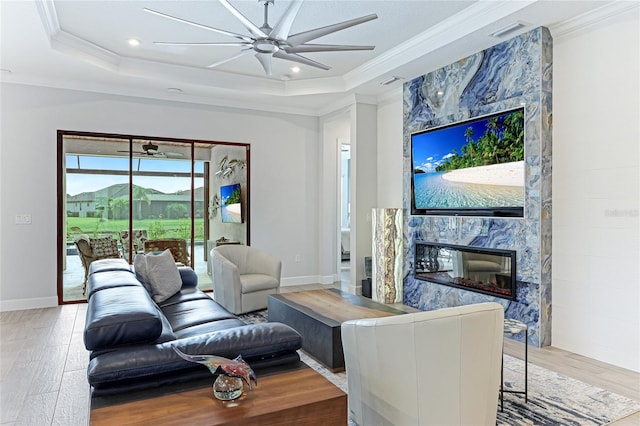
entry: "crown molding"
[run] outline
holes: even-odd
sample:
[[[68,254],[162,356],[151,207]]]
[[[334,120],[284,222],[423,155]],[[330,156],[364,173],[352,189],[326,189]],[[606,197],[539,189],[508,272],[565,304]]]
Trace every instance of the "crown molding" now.
[[[640,3],[637,1],[616,1],[582,14],[578,16],[555,25],[550,26],[549,29],[554,38],[560,38],[569,35],[578,31],[586,29],[610,18],[624,13],[628,13],[635,9],[640,12]]]
[[[97,66],[116,72],[120,60],[120,56],[112,52],[86,40],[71,34],[61,29],[53,0],[36,0],[35,3],[44,29],[49,39],[50,45],[52,48],[68,55],[78,57]]]
[[[46,34],[50,37],[60,31],[60,27],[56,9],[53,0],[35,0],[35,4],[43,25]]]
[[[396,69],[399,63],[408,63],[450,44],[452,40],[458,40],[480,29],[531,5],[538,0],[529,0],[510,2],[484,1],[477,2],[459,12],[455,15],[442,21],[416,36],[402,43],[395,48],[386,52],[357,68],[345,74],[346,89],[349,90],[364,84]]]
[[[0,79],[0,84],[9,84],[27,86],[92,93],[96,93],[107,96],[122,97],[134,99],[147,99],[155,101],[208,106],[223,108],[231,108],[241,110],[305,116],[318,117],[320,112],[314,108],[292,107],[269,103],[248,102],[243,100],[224,99],[219,97],[203,96],[188,93],[174,94],[167,92],[114,85],[106,85],[61,79],[55,79],[26,76],[22,74],[18,76],[14,75]]]
[[[325,106],[318,111],[318,116],[330,116],[334,114],[348,109],[357,104],[366,104],[373,105],[377,106],[378,102],[375,96],[364,95],[355,93],[351,93],[347,95],[332,103]]]

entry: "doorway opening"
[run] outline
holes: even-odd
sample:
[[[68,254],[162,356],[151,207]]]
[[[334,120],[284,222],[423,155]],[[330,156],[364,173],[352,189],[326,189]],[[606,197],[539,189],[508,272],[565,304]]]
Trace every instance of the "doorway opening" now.
[[[339,141],[340,154],[339,159],[339,189],[340,187],[339,196],[339,252],[340,278],[343,288],[348,287],[350,281],[351,261],[350,251],[351,241],[351,211],[350,207],[351,193],[350,189],[351,165],[351,148],[349,143],[345,141]]]

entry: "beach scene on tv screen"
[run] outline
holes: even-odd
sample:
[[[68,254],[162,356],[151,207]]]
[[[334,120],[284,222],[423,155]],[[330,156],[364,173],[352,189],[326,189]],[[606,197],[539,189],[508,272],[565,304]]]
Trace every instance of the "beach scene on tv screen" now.
[[[517,110],[412,135],[413,180],[414,184],[414,201],[416,209],[485,208],[524,207],[524,110]]]
[[[240,189],[240,184],[230,185],[220,187],[221,197],[221,212],[222,222],[242,223]]]

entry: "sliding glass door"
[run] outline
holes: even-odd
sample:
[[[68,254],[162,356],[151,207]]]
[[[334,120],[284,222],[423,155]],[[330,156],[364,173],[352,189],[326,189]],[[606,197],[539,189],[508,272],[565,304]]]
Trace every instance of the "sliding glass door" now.
[[[209,207],[211,178],[209,172],[217,143],[210,142],[101,135],[73,132],[59,132],[59,211],[58,215],[60,248],[59,261],[58,297],[60,303],[86,301],[84,294],[88,267],[95,257],[118,257],[132,263],[136,254],[170,249],[177,263],[192,267],[198,274],[199,287],[204,290],[212,290],[211,276],[207,272],[207,243],[211,238],[210,233],[211,225]],[[93,246],[100,246],[99,255],[92,251]],[[248,230],[248,222],[243,227]],[[248,238],[242,242],[248,244]]]

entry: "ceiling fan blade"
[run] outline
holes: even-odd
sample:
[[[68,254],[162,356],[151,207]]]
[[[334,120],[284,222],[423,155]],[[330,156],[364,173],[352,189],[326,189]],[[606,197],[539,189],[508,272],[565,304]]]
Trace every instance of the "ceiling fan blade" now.
[[[131,153],[134,154],[142,154],[146,155],[146,152],[140,151],[131,151]],[[115,152],[124,153],[129,153],[130,151],[128,150],[118,150]]]
[[[297,54],[289,54],[281,50],[272,55],[277,58],[296,62],[311,66],[325,70],[331,69],[331,67],[318,62],[307,58]]]
[[[267,76],[271,76],[272,74],[272,63],[271,58],[272,58],[271,54],[267,53],[256,53],[255,56],[261,64],[262,65]]]
[[[238,19],[239,19],[248,31],[253,35],[258,38],[267,38],[268,36],[258,27],[254,24],[241,13],[236,9],[226,0],[219,0],[220,3],[228,10]]]
[[[243,47],[250,46],[253,44],[249,42],[152,42],[157,45],[182,46],[222,46]]]
[[[165,157],[170,158],[181,158],[185,156],[181,153],[175,152],[164,152]]]
[[[199,28],[236,38],[250,43],[253,41],[250,37],[239,34],[218,29],[201,24],[190,21],[160,12],[150,9],[144,7],[144,11],[152,14],[183,23]]]
[[[291,46],[297,46],[307,42],[332,33],[357,25],[373,20],[378,18],[377,14],[371,14],[365,16],[334,24],[327,26],[314,29],[292,35],[287,38],[287,43]]]
[[[296,46],[288,47],[284,47],[284,50],[288,53],[297,53],[320,52],[345,51],[372,50],[376,47],[374,46],[341,45],[313,44],[304,44]]]
[[[248,48],[250,49],[244,49],[237,53],[229,57],[219,61],[207,66],[209,68],[213,68],[238,58],[247,54],[253,52],[253,49]]]
[[[302,0],[293,0],[280,19],[274,26],[272,30],[269,35],[269,38],[273,38],[279,40],[286,40],[292,25],[302,4]]]

